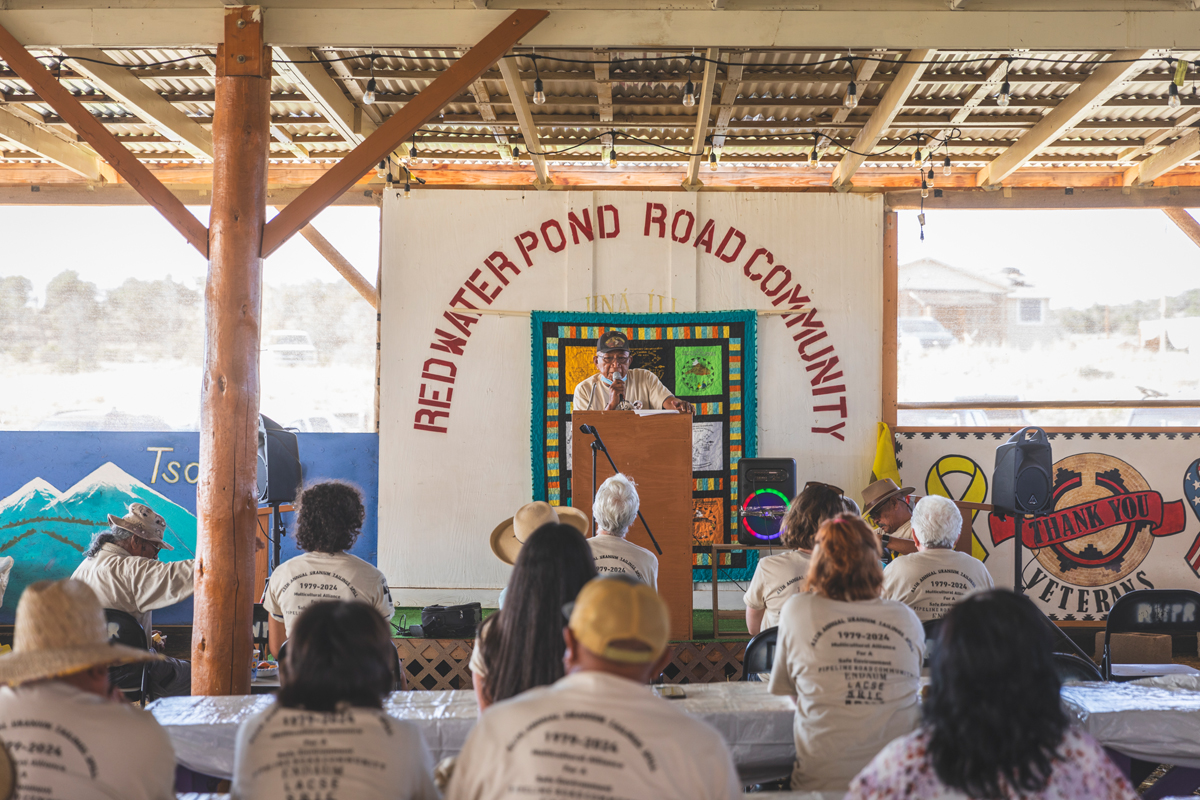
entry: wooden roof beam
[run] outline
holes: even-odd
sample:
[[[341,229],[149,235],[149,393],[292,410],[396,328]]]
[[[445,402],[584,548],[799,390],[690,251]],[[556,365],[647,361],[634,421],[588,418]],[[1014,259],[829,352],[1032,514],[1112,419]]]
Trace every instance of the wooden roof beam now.
[[[0,107],[0,138],[8,141],[45,158],[93,182],[104,181],[115,182],[116,174],[93,153],[80,146],[67,141]]]
[[[358,145],[374,132],[376,125],[371,119],[365,118],[360,107],[348,97],[340,84],[325,69],[323,63],[308,63],[317,60],[315,55],[305,48],[291,47],[275,47],[273,64],[280,74],[299,87],[312,102],[320,108],[324,117],[351,144]]]
[[[124,146],[4,27],[0,25],[0,57],[30,85],[104,160],[152,206],[156,208],[203,256],[208,257],[208,229]]]
[[[740,92],[745,68],[744,64],[745,56],[730,54],[726,69],[726,76],[718,106],[718,113],[712,138],[712,146],[717,149],[724,146],[726,135],[733,113],[734,104]]]
[[[861,61],[855,69],[854,82],[861,98],[872,77],[880,65],[879,61],[874,58],[868,58]],[[832,130],[821,130],[817,138],[818,158],[823,157],[832,143]],[[846,108],[843,104],[839,104],[833,115],[831,124],[838,125],[845,123],[849,117],[851,109]],[[858,106],[869,107],[860,100]]]
[[[1146,138],[1140,145],[1124,150],[1119,154],[1119,160],[1134,160],[1151,152],[1158,145],[1170,138],[1181,135],[1200,122],[1200,109],[1191,109],[1175,121],[1175,126],[1169,129],[1159,131]]]
[[[310,158],[310,150],[304,145],[297,142],[291,134],[278,125],[270,124],[270,130],[273,138],[277,141],[285,145],[286,148],[299,158],[306,160]]]
[[[485,122],[493,122],[497,119],[486,84],[483,80],[477,80],[471,84],[471,92],[474,98],[481,117]],[[501,155],[505,161],[512,161],[512,148],[504,128],[497,126],[491,126],[491,130]]]
[[[854,141],[850,149],[841,160],[833,172],[832,184],[840,190],[848,190],[854,174],[893,122],[899,111],[918,84],[920,78],[926,68],[926,62],[937,52],[932,49],[919,49],[910,51],[904,57],[905,64],[901,68],[881,99],[878,105]]]
[[[506,89],[514,108],[514,112],[529,155],[534,166],[536,176],[534,184],[537,189],[544,189],[553,185],[546,159],[540,154],[543,150],[524,86],[512,59],[501,58],[498,65],[504,79]]]
[[[1099,106],[1129,83],[1131,77],[1140,73],[1144,67],[1137,60],[1152,54],[1151,50],[1121,50],[1111,54],[1109,58],[1094,69],[1089,77],[1013,145],[977,173],[976,182],[979,187],[997,186],[1031,157],[1039,153],[1044,146],[1059,139],[1066,132],[1087,118]]]
[[[1200,129],[1192,129],[1169,146],[1141,162],[1125,171],[1122,184],[1140,186],[1150,184],[1157,178],[1171,171],[1200,154]]]
[[[518,10],[510,15],[433,82],[302,193],[264,227],[261,257],[266,258],[371,170],[424,124],[438,114],[448,100],[461,92],[550,14],[543,10]]]
[[[1200,246],[1200,225],[1187,209],[1176,207],[1168,207],[1162,209],[1167,216],[1179,227],[1182,232],[1198,246]]]
[[[702,82],[696,107],[697,111],[695,126],[687,171],[681,186],[690,191],[694,191],[703,185],[699,178],[699,170],[704,157],[704,150],[710,118],[720,52],[718,48],[707,48],[706,59]]]
[[[199,158],[211,161],[214,157],[212,134],[187,116],[126,68],[102,62],[112,61],[103,50],[92,48],[71,48],[64,51],[77,72],[85,76],[128,110]]]

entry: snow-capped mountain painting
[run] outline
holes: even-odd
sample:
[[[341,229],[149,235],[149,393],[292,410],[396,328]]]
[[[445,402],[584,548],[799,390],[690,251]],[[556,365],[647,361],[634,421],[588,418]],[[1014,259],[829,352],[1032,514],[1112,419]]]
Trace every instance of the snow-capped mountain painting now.
[[[79,563],[93,535],[107,529],[107,514],[123,516],[131,503],[144,503],[166,518],[168,529],[165,538],[176,550],[161,552],[162,561],[189,559],[196,543],[196,519],[189,511],[130,475],[112,462],[107,461],[62,493],[42,478],[34,478],[12,494],[0,500],[0,556],[13,556],[15,563],[5,595],[4,607],[13,608],[25,586],[36,581],[69,577]]]

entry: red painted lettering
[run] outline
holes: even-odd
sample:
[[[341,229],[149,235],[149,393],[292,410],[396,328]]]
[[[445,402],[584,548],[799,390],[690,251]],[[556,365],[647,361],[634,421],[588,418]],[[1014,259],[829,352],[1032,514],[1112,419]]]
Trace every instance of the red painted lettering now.
[[[456,365],[452,362],[436,358],[430,358],[424,362],[422,375],[422,379],[438,381],[453,384],[455,380],[457,369]],[[438,374],[430,368],[434,366],[444,367],[449,370],[444,374]]]
[[[733,263],[739,256],[746,243],[746,237],[741,232],[734,228],[730,227],[719,246],[716,254],[720,259],[726,263]],[[731,239],[736,236],[738,240],[736,248],[733,252],[726,255],[726,249],[729,244]]]
[[[650,236],[651,226],[658,225],[658,238],[665,238],[665,223],[667,211],[664,204],[656,203],[647,203],[644,231],[644,236]]]
[[[762,290],[768,297],[772,297],[779,293],[791,280],[792,275],[789,269],[782,265],[775,265],[769,273],[762,280],[760,285]],[[781,277],[779,283],[772,289],[768,288],[768,282],[778,273]]]
[[[601,238],[614,238],[618,236],[620,232],[619,214],[617,208],[611,204],[607,204],[597,208],[598,225],[599,233]],[[611,214],[611,228],[606,222],[606,216]]]
[[[453,388],[449,387],[442,389],[437,389],[430,387],[426,384],[421,384],[419,391],[419,404],[439,408],[449,408],[452,402]]]
[[[675,213],[672,223],[672,237],[675,242],[683,243],[689,240],[694,227],[695,217],[691,212],[685,209],[681,209]],[[678,231],[679,223],[685,216],[687,220],[687,227],[681,236]]]
[[[562,252],[566,245],[566,238],[559,222],[552,219],[543,223],[540,229],[543,240],[550,251],[554,253]],[[549,231],[555,231],[559,240],[557,246],[551,241],[551,237],[548,234]]]
[[[759,281],[762,277],[762,273],[751,273],[751,267],[760,257],[764,256],[769,266],[773,264],[773,256],[770,252],[763,248],[757,248],[743,267],[744,274],[753,281]]]
[[[502,269],[507,269],[512,271],[514,275],[519,275],[520,271],[514,263],[501,251],[495,251],[483,261],[498,279],[505,285],[509,285],[509,280],[501,272]]]
[[[586,208],[581,209],[582,217],[582,222],[573,211],[568,213],[568,220],[574,244],[580,244],[579,234],[582,233],[588,241],[593,241],[594,238],[590,216],[590,210]]]
[[[823,433],[831,435],[843,442],[845,437],[836,431],[845,426],[845,422],[840,422],[833,426],[824,428],[818,427],[812,427],[810,432],[817,433]]]
[[[528,266],[532,266],[533,262],[528,253],[536,249],[538,245],[538,239],[536,234],[531,231],[526,231],[519,234],[514,238]]]
[[[837,411],[843,419],[847,416],[846,401],[845,395],[840,395],[838,403],[834,405],[814,406],[814,412]]]
[[[463,349],[466,343],[466,339],[447,333],[440,329],[435,329],[435,336],[439,337],[441,341],[436,341],[431,344],[431,349],[438,350],[456,355],[463,355]]]
[[[713,238],[715,228],[714,220],[708,220],[702,228],[693,245],[696,248],[703,246],[706,252],[712,254]]]
[[[810,382],[812,386],[842,377],[844,372],[840,371],[830,375],[830,371],[839,363],[839,358],[835,356],[826,361],[815,363],[806,367],[807,371],[819,370],[813,377]]]
[[[488,304],[499,294],[503,286],[497,286],[493,292],[489,295],[486,290],[491,286],[486,282],[475,283],[483,271],[476,269],[465,282],[465,286],[469,288]]]
[[[445,433],[447,432],[447,427],[434,425],[439,417],[449,417],[449,412],[436,410],[425,408],[419,408],[414,417],[414,429]],[[422,418],[426,419],[426,424],[421,423]]]
[[[474,315],[465,315],[450,311],[446,311],[443,315],[448,321],[467,337],[469,337],[471,332],[469,328],[478,322],[481,317]]]
[[[465,299],[464,295],[465,295],[466,288],[464,287],[459,289],[457,293],[453,297],[450,304],[453,307],[464,307],[470,309],[477,309],[478,307],[473,305]]]

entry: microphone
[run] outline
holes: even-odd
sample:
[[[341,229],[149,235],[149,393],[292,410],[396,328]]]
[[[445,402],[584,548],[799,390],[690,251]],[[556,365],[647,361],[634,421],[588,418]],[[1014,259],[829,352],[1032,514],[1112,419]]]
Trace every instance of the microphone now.
[[[579,430],[586,434],[590,434],[594,435],[596,431],[594,427],[586,424],[581,424]]]

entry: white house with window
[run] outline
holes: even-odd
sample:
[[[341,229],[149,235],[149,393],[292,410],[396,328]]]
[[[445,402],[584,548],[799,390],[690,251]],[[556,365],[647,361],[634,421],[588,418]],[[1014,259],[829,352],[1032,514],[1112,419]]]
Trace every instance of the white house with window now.
[[[1061,335],[1050,314],[1048,297],[1026,282],[1020,270],[1011,267],[997,274],[986,274],[931,259],[924,259],[898,266],[898,315],[902,318],[925,317],[935,319],[961,342],[990,343],[1023,348],[1056,339]]]

